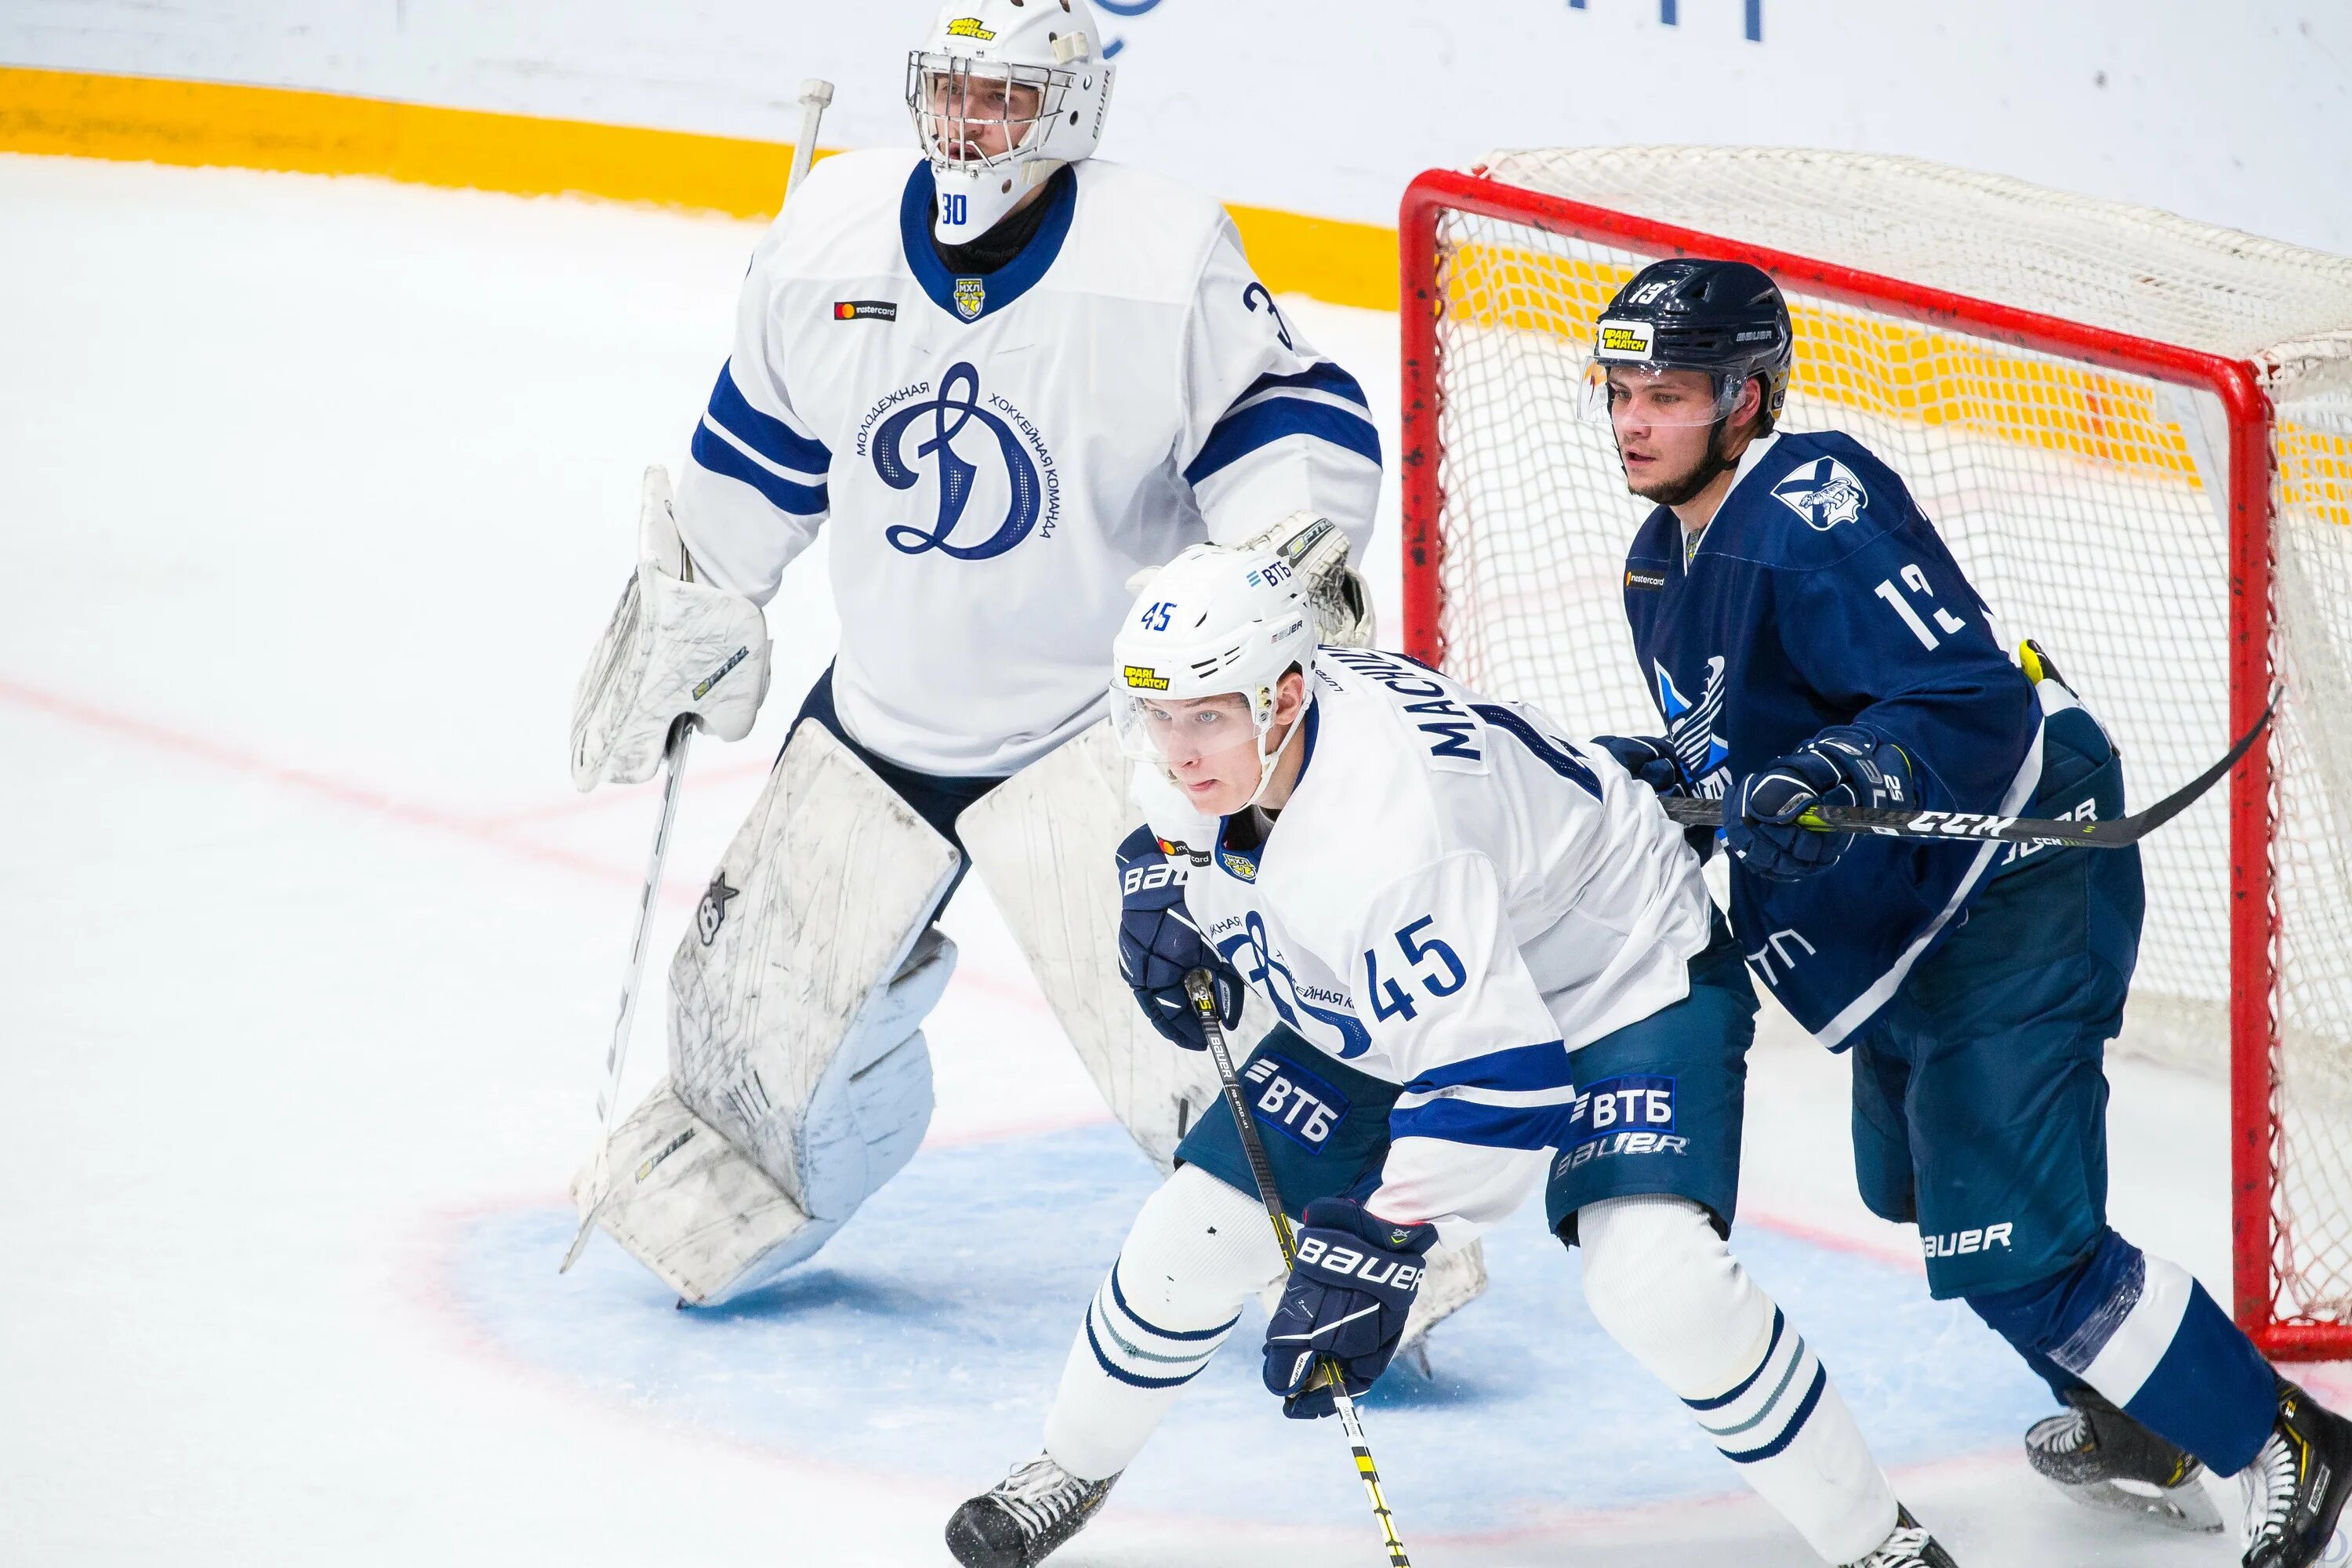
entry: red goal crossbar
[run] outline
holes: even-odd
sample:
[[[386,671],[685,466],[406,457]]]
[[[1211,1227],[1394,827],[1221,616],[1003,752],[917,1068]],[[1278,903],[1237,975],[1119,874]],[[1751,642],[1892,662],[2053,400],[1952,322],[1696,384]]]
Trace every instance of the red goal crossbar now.
[[[1801,294],[2208,392],[2219,399],[2228,422],[2229,735],[2243,734],[2263,713],[2273,685],[2272,406],[2252,364],[1893,279],[1449,171],[1430,171],[1412,181],[1401,204],[1402,470],[1404,649],[1441,668],[1446,656],[1442,416],[1444,393],[1438,326],[1446,304],[1437,247],[1441,214],[1458,211],[1657,258],[1693,255],[1752,263]],[[2282,1241],[2275,1206],[2278,1151],[2276,957],[2279,921],[2273,859],[2278,816],[2268,735],[2234,768],[2230,783],[2231,1212],[2234,1317],[2269,1356],[2305,1360],[2352,1356],[2352,1325],[2280,1320],[2273,1266]]]

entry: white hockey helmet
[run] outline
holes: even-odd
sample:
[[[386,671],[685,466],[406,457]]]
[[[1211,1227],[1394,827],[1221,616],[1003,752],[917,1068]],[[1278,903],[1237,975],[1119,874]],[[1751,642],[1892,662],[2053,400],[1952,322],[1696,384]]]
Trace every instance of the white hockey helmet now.
[[[1088,0],[949,0],[920,47],[909,55],[905,98],[931,167],[939,201],[933,232],[943,244],[964,244],[987,233],[1026,194],[1065,165],[1091,155],[1098,145],[1113,74]]]
[[[1271,753],[1264,743],[1275,721],[1279,682],[1294,668],[1311,679],[1318,632],[1302,574],[1284,550],[1202,544],[1189,548],[1150,577],[1114,641],[1110,709],[1123,751],[1137,760],[1159,765],[1177,784],[1174,763],[1248,743],[1260,766],[1257,785],[1246,805],[1255,803],[1271,779],[1281,755],[1305,725],[1299,721]],[[1233,703],[1203,702],[1216,698],[1236,698]]]

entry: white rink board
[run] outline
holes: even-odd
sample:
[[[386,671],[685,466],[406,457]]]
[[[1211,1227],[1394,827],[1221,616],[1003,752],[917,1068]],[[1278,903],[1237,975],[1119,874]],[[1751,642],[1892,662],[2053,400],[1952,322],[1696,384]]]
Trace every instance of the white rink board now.
[[[2339,253],[2352,252],[2352,162],[2341,154],[2352,99],[2352,10],[2296,0],[1973,0],[1934,5],[1818,0],[1502,0],[1438,6],[1413,0],[1096,0],[1119,70],[1104,153],[1146,163],[1234,202],[1391,225],[1405,182],[1424,167],[1465,165],[1496,147],[1679,143],[1797,146],[1902,153],[2167,210]],[[907,144],[910,132],[899,100],[904,56],[935,12],[930,0],[866,0],[826,6],[754,0],[660,5],[588,0],[14,0],[0,10],[0,63],[310,88],[411,101],[791,141],[800,79],[823,75],[842,89],[825,127],[829,145]]]
[[[803,1562],[858,1568],[943,1563],[938,1532],[954,1502],[1033,1448],[1045,1371],[959,1395],[973,1470],[902,1439],[950,1406],[877,1400],[854,1434],[810,1426],[797,1399],[835,1364],[799,1355],[789,1313],[722,1324],[670,1311],[606,1245],[559,1281],[563,1182],[582,1150],[654,797],[647,789],[573,795],[562,760],[570,686],[626,569],[637,467],[678,455],[720,355],[751,226],[345,181],[0,157],[0,579],[20,587],[0,622],[0,975],[9,1089],[0,1117],[18,1187],[1,1213],[0,1511],[12,1560],[77,1564]],[[1549,1510],[1463,1528],[1477,1457],[1418,1458],[1417,1408],[1378,1408],[1373,1437],[1417,1563],[1799,1565],[1797,1542],[1699,1462],[1669,1500],[1635,1499],[1618,1476],[1682,1429],[1646,1406],[1621,1357],[1600,1346],[1542,1382],[1601,1456],[1563,1469]],[[1266,1403],[1234,1406],[1231,1467],[1214,1421],[1182,1435],[1215,1503],[1175,1509],[1139,1481],[1057,1563],[1347,1565],[1373,1560],[1335,1434],[1282,1424]],[[919,1172],[1101,1135],[1101,1111],[983,900],[967,892],[949,917],[966,960],[932,1028],[941,1110]],[[1796,1294],[1806,1247],[1909,1311],[1908,1233],[1868,1219],[1851,1194],[1839,1064],[1781,1041],[1757,1053],[1742,1226]],[[1901,1490],[1970,1564],[2191,1566],[2226,1560],[2220,1543],[2136,1535],[2072,1509],[2030,1479],[2007,1434],[2034,1411],[1981,1410],[1975,1437],[1897,1465]],[[2220,1094],[2205,1080],[2127,1063],[2116,1070],[2116,1220],[2128,1234],[2225,1284],[2225,1134]],[[667,952],[831,641],[814,563],[797,568],[773,608],[777,694],[751,742],[698,751],[656,944]],[[1858,1406],[1987,1355],[1985,1331],[1953,1313],[1892,1344],[1862,1315],[1809,1330]],[[1361,376],[1393,445],[1394,321],[1299,303],[1310,331]],[[884,1269],[893,1235],[836,1270],[847,1324],[887,1344],[926,1273]],[[1016,1279],[972,1300],[924,1296],[927,1312],[972,1311],[998,1332],[1077,1313]],[[1579,1316],[1566,1264],[1518,1242],[1517,1299]],[[1466,1329],[1439,1367],[1457,1381],[1501,1375]],[[1393,504],[1374,562],[1394,605]],[[649,1078],[662,1052],[646,1029],[634,1068]]]

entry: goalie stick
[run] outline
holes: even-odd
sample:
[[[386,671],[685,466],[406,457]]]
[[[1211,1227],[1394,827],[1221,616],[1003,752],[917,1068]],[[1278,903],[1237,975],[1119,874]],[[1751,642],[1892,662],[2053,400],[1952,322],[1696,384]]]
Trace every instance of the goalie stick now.
[[[1294,1262],[1294,1238],[1269,1162],[1251,1116],[1228,1049],[1218,1012],[1213,982],[1205,970],[1195,969],[1185,976],[1185,989],[1196,1012],[1258,1192],[1271,1221],[1286,1267]],[[1353,1400],[1345,1391],[1339,1369],[1326,1357],[1319,1371],[1329,1385],[1335,1408],[1380,1528],[1391,1568],[1410,1568],[1409,1559],[1398,1535]]]
[[[652,918],[658,897],[693,725],[690,717],[681,716],[672,726],[665,750],[666,774],[660,816],[643,886],[629,961],[605,1064],[605,1073],[597,1105],[601,1128],[589,1189],[583,1200],[579,1224],[558,1271],[564,1274],[575,1263],[611,1191],[609,1148],[637,995],[642,984]]]
[[[651,923],[661,884],[670,835],[675,820],[693,721],[683,715],[672,727],[665,744],[666,776],[660,814],[643,887],[626,973],[606,1058],[604,1078],[597,1106],[600,1128],[589,1187],[581,1204],[581,1219],[558,1270],[565,1274],[577,1260],[611,1192],[610,1145],[637,995],[642,984]],[[821,120],[835,91],[833,84],[822,79],[807,79],[801,88],[802,123],[782,200],[787,202],[805,177],[813,163]]]
[[[2112,849],[2129,847],[2197,802],[2244,756],[2270,725],[2279,698],[2276,692],[2260,718],[2222,759],[2179,790],[2142,812],[2106,821],[2013,817],[1992,814],[1820,806],[1805,811],[1798,819],[1801,826],[1821,832],[1865,832],[1908,838],[1971,841],[1996,840],[2062,847]],[[1674,797],[1659,801],[1670,819],[1685,826],[1721,826],[1725,818],[1722,800]]]

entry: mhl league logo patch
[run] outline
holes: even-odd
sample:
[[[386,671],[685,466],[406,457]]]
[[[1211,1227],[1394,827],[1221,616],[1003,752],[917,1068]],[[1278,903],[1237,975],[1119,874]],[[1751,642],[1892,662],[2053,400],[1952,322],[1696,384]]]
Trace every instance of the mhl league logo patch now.
[[[985,279],[979,278],[959,278],[954,281],[953,297],[958,312],[966,320],[976,320],[985,310]]]
[[[1823,457],[1799,468],[1774,487],[1771,493],[1816,530],[1826,531],[1840,524],[1854,521],[1868,504],[1867,493],[1852,471],[1834,458]]]
[[[895,301],[880,300],[841,300],[833,305],[833,318],[837,321],[877,320],[895,322],[898,308]]]

